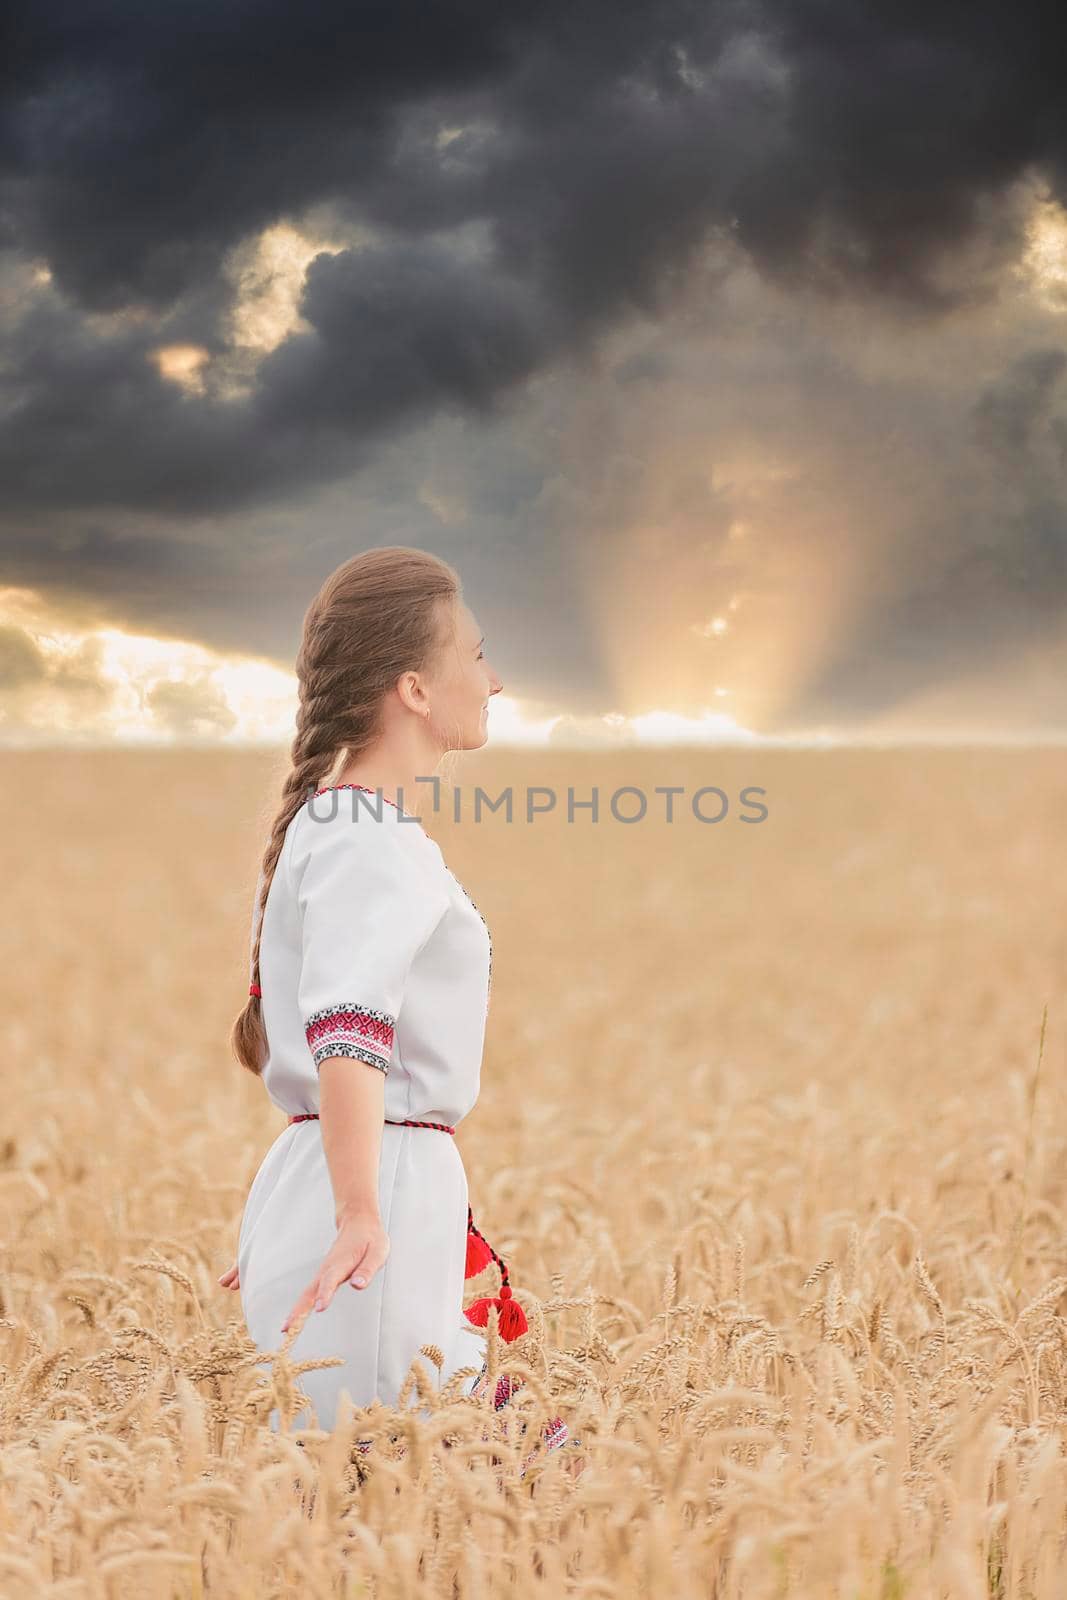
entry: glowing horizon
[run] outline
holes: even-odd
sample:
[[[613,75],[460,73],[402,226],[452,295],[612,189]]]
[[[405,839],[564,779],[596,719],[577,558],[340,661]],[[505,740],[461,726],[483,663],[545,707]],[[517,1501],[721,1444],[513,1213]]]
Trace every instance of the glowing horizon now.
[[[287,747],[293,736],[298,697],[295,674],[264,658],[215,651],[193,640],[165,639],[112,626],[76,627],[47,616],[39,596],[28,590],[0,589],[0,636],[7,635],[6,661],[0,652],[7,679],[0,702],[0,748],[15,749],[59,745],[75,747],[160,748],[193,745],[223,748]],[[588,715],[502,692],[490,700],[489,747],[611,749],[675,745],[759,748],[914,743],[1063,743],[1065,735],[1038,729],[993,736],[904,724],[847,732],[823,726],[785,733],[766,733],[748,727],[723,707],[732,690],[715,682],[708,693],[719,702],[684,711],[666,707]]]

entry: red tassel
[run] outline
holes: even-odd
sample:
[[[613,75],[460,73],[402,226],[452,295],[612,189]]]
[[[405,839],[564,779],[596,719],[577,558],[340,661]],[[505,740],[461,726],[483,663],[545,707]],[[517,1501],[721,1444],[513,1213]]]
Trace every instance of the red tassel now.
[[[506,1263],[491,1246],[474,1223],[471,1209],[468,1204],[468,1228],[465,1278],[470,1278],[480,1271],[492,1260],[499,1267],[501,1275],[501,1287],[497,1297],[482,1297],[465,1308],[465,1317],[476,1327],[487,1327],[490,1306],[496,1306],[498,1313],[498,1331],[503,1341],[510,1342],[529,1330],[525,1312],[512,1295]]]
[[[476,1300],[465,1309],[465,1315],[472,1325],[479,1327],[487,1327],[490,1306],[496,1306],[498,1313],[498,1331],[504,1342],[511,1342],[528,1330],[528,1323],[523,1309],[514,1298],[509,1284],[504,1282],[497,1297],[487,1297]]]
[[[483,1237],[474,1228],[469,1228],[467,1238],[465,1280],[474,1277],[486,1267],[492,1259],[492,1251]]]

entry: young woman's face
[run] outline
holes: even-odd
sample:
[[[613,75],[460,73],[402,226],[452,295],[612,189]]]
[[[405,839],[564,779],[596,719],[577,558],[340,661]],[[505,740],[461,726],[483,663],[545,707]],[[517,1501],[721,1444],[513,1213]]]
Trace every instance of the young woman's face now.
[[[433,678],[426,691],[431,709],[430,726],[445,749],[474,750],[485,744],[488,737],[488,701],[503,688],[502,682],[488,662],[482,631],[476,619],[463,602],[457,602],[453,635],[442,648]]]

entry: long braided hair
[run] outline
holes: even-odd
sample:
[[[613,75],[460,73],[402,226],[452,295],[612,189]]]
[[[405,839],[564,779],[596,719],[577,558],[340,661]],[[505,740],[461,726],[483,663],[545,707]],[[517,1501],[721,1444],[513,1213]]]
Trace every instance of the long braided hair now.
[[[314,790],[323,786],[380,733],[384,696],[404,672],[425,670],[451,626],[452,605],[462,590],[458,574],[447,562],[418,548],[394,546],[369,549],[350,558],[331,573],[306,611],[295,667],[300,692],[290,770],[283,783],[281,802],[262,861],[251,962],[251,979],[258,987],[262,919],[270,886],[291,821]],[[251,994],[231,1029],[231,1046],[237,1062],[258,1076],[266,1062],[267,1044],[259,996]]]

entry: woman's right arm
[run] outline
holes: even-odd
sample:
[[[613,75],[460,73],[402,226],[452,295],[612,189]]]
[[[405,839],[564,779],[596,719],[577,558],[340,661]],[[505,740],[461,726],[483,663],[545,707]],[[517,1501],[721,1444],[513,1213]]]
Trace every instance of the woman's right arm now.
[[[384,1113],[384,1071],[341,1056],[326,1058],[320,1066],[320,1125],[335,1203],[335,1220],[338,1227],[351,1215],[379,1217],[379,1175]]]

